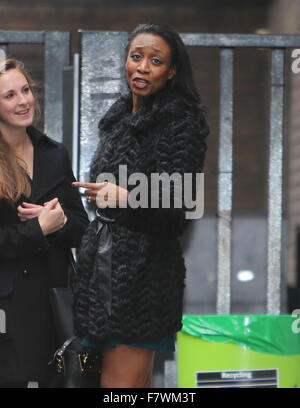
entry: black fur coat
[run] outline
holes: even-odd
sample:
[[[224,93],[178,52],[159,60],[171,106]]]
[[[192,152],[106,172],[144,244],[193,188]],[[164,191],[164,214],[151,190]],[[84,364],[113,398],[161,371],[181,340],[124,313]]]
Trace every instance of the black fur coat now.
[[[91,223],[83,239],[79,253],[78,276],[74,291],[74,324],[80,336],[88,335],[99,340],[118,339],[137,341],[147,341],[156,340],[180,330],[181,324],[185,271],[185,267],[181,249],[178,239],[186,224],[185,209],[173,208],[127,208],[125,209],[108,209],[106,215],[111,215],[118,220],[112,226],[112,313],[109,317],[103,306],[95,281],[91,279],[96,232],[95,221]],[[108,172],[115,175],[117,184],[119,183],[119,165],[126,165],[128,178],[134,172],[144,173],[150,181],[150,173],[192,173],[201,172],[203,165],[206,148],[205,139],[208,133],[208,127],[203,114],[184,105],[180,97],[173,95],[163,102],[158,112],[153,113],[151,106],[143,105],[135,114],[131,114],[132,106],[131,94],[121,97],[110,109],[100,122],[100,142],[93,158],[90,175],[91,181],[95,181],[98,174]],[[128,185],[128,190],[135,188]]]

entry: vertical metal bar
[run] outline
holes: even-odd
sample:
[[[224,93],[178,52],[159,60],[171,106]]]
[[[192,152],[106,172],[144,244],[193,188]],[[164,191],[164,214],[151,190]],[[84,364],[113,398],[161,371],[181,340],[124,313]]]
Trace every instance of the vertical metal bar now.
[[[0,309],[0,334],[5,334],[6,332],[6,312],[2,309]]]
[[[220,55],[221,59],[220,74],[220,133],[219,156],[218,202],[218,274],[217,297],[217,314],[230,314],[230,285],[231,263],[231,223],[232,199],[233,145],[232,147],[233,139],[233,61],[234,53],[233,49],[227,48],[221,50]]]
[[[63,137],[63,67],[69,65],[70,61],[70,33],[66,32],[46,32],[45,35],[45,110],[44,132],[50,137],[61,142]]]
[[[80,109],[80,180],[84,181],[88,180],[89,174],[90,162],[99,140],[98,122],[112,104],[126,88],[126,80],[124,68],[125,62],[125,45],[127,38],[127,34],[120,32],[83,32],[81,34],[81,50]]]
[[[177,388],[177,363],[176,359],[174,360],[166,360],[164,364],[164,388]]]
[[[280,295],[281,275],[281,251],[282,229],[282,184],[283,180],[282,176],[283,170],[283,137],[284,95],[284,50],[277,49],[272,51],[271,62],[271,90],[270,123],[269,163],[268,198],[268,258],[267,297],[267,313],[277,315],[280,313],[280,305],[281,299]]]
[[[72,153],[73,151],[72,158],[72,162],[73,172],[76,178],[78,178],[78,168],[79,146],[79,54],[75,54],[73,60],[74,71],[73,82],[74,86],[73,93],[73,134],[72,141],[73,139]]]
[[[0,61],[5,59],[7,54],[7,46],[5,45],[0,45]]]

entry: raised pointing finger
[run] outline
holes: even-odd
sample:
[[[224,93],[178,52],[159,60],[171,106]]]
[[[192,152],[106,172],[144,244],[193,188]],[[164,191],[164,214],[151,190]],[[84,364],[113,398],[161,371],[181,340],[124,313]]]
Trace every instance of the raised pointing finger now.
[[[98,183],[79,182],[78,182],[73,182],[72,184],[76,187],[80,187],[90,189],[98,189],[103,187],[107,184],[106,182]]]

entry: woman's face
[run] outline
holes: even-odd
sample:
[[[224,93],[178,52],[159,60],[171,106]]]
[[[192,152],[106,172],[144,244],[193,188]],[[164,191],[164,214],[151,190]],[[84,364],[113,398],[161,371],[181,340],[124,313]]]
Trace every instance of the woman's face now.
[[[138,106],[143,103],[146,98],[164,88],[168,80],[172,78],[175,74],[176,70],[171,64],[172,59],[170,46],[161,37],[147,33],[143,33],[137,35],[131,42],[126,62],[126,73],[128,83],[132,91],[134,103],[137,102]]]
[[[23,74],[18,69],[12,69],[0,75],[0,127],[11,128],[9,129],[27,127],[32,124],[34,115],[34,97],[32,93],[27,80]]]

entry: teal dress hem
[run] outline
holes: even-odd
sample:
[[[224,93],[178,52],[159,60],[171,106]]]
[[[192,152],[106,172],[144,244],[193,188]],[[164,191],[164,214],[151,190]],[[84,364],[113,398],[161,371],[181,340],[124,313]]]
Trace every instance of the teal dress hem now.
[[[119,344],[128,345],[133,347],[142,348],[162,352],[175,352],[175,335],[170,335],[156,341],[142,342],[136,342],[119,340],[115,339],[106,341],[98,341],[91,338],[87,336],[83,339],[81,344],[82,346],[97,349],[110,348],[114,348]]]

